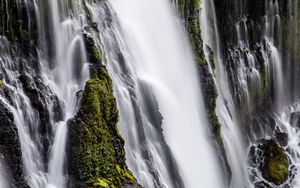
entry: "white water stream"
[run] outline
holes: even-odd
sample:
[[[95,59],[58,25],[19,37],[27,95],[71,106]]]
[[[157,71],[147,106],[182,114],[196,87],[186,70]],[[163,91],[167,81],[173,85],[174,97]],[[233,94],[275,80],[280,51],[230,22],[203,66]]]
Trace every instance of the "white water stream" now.
[[[166,141],[170,148],[179,167],[185,186],[189,188],[209,187],[212,188],[222,187],[222,179],[219,173],[218,164],[211,145],[207,127],[208,125],[205,114],[197,72],[196,65],[185,33],[177,18],[171,8],[170,2],[166,0],[111,0],[111,4],[117,15],[124,35],[125,45],[128,47],[126,55],[131,56],[130,63],[136,77],[146,83],[152,89],[157,100],[160,111],[163,117],[163,131]],[[162,177],[165,186],[171,188],[171,180],[166,177]],[[142,179],[138,179],[142,182],[148,182]],[[167,161],[161,161],[164,163],[158,165],[163,165]],[[145,134],[151,134],[150,131]]]

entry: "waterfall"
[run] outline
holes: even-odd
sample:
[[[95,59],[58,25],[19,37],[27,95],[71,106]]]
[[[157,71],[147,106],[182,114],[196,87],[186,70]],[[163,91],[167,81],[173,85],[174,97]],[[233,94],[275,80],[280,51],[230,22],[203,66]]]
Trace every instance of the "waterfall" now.
[[[106,187],[112,184],[125,187],[136,186],[151,188],[245,188],[273,187],[277,188],[300,187],[300,93],[300,71],[299,12],[300,2],[291,0],[199,0],[192,1],[170,0],[0,0],[0,188],[70,188],[78,186],[97,186]],[[81,138],[71,143],[81,140],[80,151],[91,144],[96,153],[89,156],[86,164],[69,165],[69,137],[72,123],[87,129],[86,135],[92,134],[87,124],[95,124],[99,138],[91,135],[87,143]],[[95,100],[99,121],[84,122],[83,118],[90,119],[94,114],[85,115],[91,109],[85,103],[86,84],[89,79],[98,92]],[[270,155],[275,155],[279,152],[282,158],[270,167]],[[90,172],[73,172],[72,166],[76,170],[87,164]],[[93,166],[95,156],[101,156],[97,163],[103,163],[103,169]],[[219,130],[219,122],[221,126],[221,138],[214,138]],[[269,174],[270,169],[275,171],[275,179]],[[82,180],[88,176],[94,176],[91,181]],[[103,159],[104,155],[109,156],[110,163]],[[110,107],[99,107],[105,103],[109,103]],[[271,148],[264,148],[268,143],[272,143]],[[86,173],[78,178],[76,173]],[[112,97],[111,79],[114,93]],[[183,19],[178,15],[181,10]],[[118,129],[114,126],[118,120]],[[230,185],[225,185],[225,178]],[[101,76],[105,77],[103,84]],[[281,181],[280,175],[285,176]]]
[[[65,148],[67,136],[67,121],[74,116],[77,100],[76,93],[82,89],[85,83],[89,78],[89,72],[88,68],[84,43],[82,37],[76,33],[82,28],[82,22],[80,15],[68,15],[68,13],[63,11],[58,11],[66,6],[63,2],[59,2],[55,0],[53,1],[49,1],[52,17],[52,25],[54,33],[54,46],[55,56],[54,69],[50,70],[43,62],[42,66],[45,73],[44,77],[49,83],[58,97],[64,101],[65,112],[65,116],[63,120],[55,124],[54,139],[50,156],[48,174],[49,174],[47,187],[50,188],[61,187],[65,187],[65,174],[64,170]],[[77,68],[80,71],[76,71]]]
[[[290,87],[289,83],[298,82],[289,76],[294,70],[286,69],[294,66],[295,57],[290,58],[290,52],[285,50],[290,43],[286,44],[284,32],[294,32],[291,24],[287,30],[284,14],[279,12],[286,9],[276,0],[257,2],[263,6],[259,7],[263,12],[250,12],[255,3],[244,1],[237,2],[228,1],[227,6],[232,8],[232,16],[221,24],[228,24],[221,29],[220,24],[221,18],[217,16],[216,5],[221,6],[215,0],[204,0],[202,5],[201,26],[205,52],[207,61],[211,63],[216,63],[216,70],[210,69],[211,73],[214,77],[218,92],[217,107],[217,114],[222,125],[222,136],[232,174],[230,187],[234,188],[241,187],[256,187],[262,186],[279,187],[264,178],[258,167],[249,162],[248,153],[264,139],[273,139],[283,147],[290,160],[290,174],[283,186],[299,186],[297,173],[294,172],[299,163],[299,148],[294,144],[298,143],[299,132],[297,127],[299,107],[298,99],[290,97],[298,94],[291,94],[297,88]],[[295,9],[291,8],[291,4],[297,8],[297,3],[287,2],[287,13],[290,24],[294,22],[295,17],[293,17]],[[252,18],[253,14],[259,14],[263,15]],[[213,61],[209,55],[213,52],[214,56]],[[229,31],[233,33],[225,33]]]
[[[52,150],[49,163],[49,188],[56,187],[65,187],[64,166],[65,152],[65,148],[67,136],[67,121],[74,116],[75,112],[77,98],[76,97],[76,93],[83,88],[85,83],[89,78],[89,72],[88,68],[84,43],[80,35],[76,35],[76,32],[82,28],[79,15],[74,18],[68,15],[60,15],[59,12],[59,2],[55,0],[49,2],[50,4],[53,21],[52,26],[54,31],[55,55],[55,68],[49,71],[45,70],[46,79],[48,79],[55,93],[64,101],[65,111],[65,116],[63,121],[59,122],[55,125],[55,133]],[[59,19],[63,16],[63,20]],[[77,68],[79,72],[76,71]]]
[[[141,1],[131,0],[123,2],[115,0],[96,2],[52,1],[29,0],[18,4],[21,8],[25,4],[28,29],[36,19],[37,23],[37,59],[32,60],[32,64],[25,60],[22,65],[26,68],[20,67],[8,52],[9,43],[5,37],[1,38],[2,48],[7,50],[7,55],[1,55],[1,70],[5,73],[3,83],[9,92],[9,96],[14,99],[13,104],[6,95],[0,96],[0,102],[12,114],[19,136],[26,180],[30,187],[37,188],[62,188],[66,187],[65,155],[67,134],[67,123],[75,114],[78,100],[77,95],[83,88],[85,83],[89,78],[89,71],[85,46],[82,36],[88,24],[86,15],[90,13],[94,25],[104,26],[99,33],[92,32],[93,38],[97,46],[103,48],[105,56],[104,60],[114,83],[115,92],[120,110],[120,128],[126,140],[127,163],[141,184],[147,187],[213,187],[221,187],[222,183],[215,155],[210,140],[207,121],[195,61],[183,27],[169,1],[154,1],[150,4],[145,0]],[[42,100],[41,104],[32,103],[35,100]],[[153,17],[152,10],[157,10],[157,15]],[[48,125],[41,125],[45,118]],[[33,9],[35,18],[30,18]],[[31,92],[36,92],[35,96]]]
[[[22,150],[22,156],[28,183],[31,188],[62,188],[66,186],[65,178],[65,147],[67,136],[67,121],[75,115],[77,98],[76,93],[84,88],[85,83],[89,78],[89,73],[84,42],[79,32],[85,23],[81,14],[74,11],[70,14],[70,5],[64,1],[43,1],[35,0],[33,8],[30,0],[25,2],[27,9],[34,8],[38,22],[39,41],[40,41],[38,50],[39,57],[38,62],[33,68],[29,67],[30,63],[30,59],[23,64],[24,68],[18,65],[19,62],[9,55],[8,51],[1,54],[1,69],[4,74],[5,87],[9,92],[9,96],[15,100],[9,101],[5,95],[0,97],[1,103],[12,112],[19,136]],[[43,112],[37,111],[33,105],[32,100],[41,100],[40,108],[46,109]],[[9,47],[9,42],[3,37],[1,40],[1,50]],[[49,119],[49,125],[43,125],[40,112],[46,114],[44,118]],[[31,91],[37,92],[37,99],[28,97]],[[43,126],[49,126],[51,130],[46,130],[46,134],[38,131],[44,130]],[[20,76],[15,70],[21,70],[18,72],[24,72],[21,81],[18,81]],[[39,80],[39,86],[32,84],[34,79]],[[49,143],[49,149],[45,148],[44,141]],[[39,91],[41,91],[45,98],[40,98]],[[53,51],[52,56],[50,59],[49,51]],[[48,29],[53,29],[49,32],[53,32],[50,37]],[[53,49],[46,49],[51,47],[54,42]],[[29,18],[29,26],[31,20],[35,18]],[[19,7],[24,6],[20,2]],[[62,112],[58,109],[63,107]],[[14,52],[18,56],[18,51]]]
[[[125,138],[127,157],[127,163],[141,184],[147,187],[221,187],[222,183],[220,176],[217,164],[208,134],[208,125],[205,114],[194,59],[189,46],[186,35],[168,1],[145,1],[129,0],[125,1],[111,0],[110,4],[102,3],[89,5],[93,18],[105,28],[100,34],[106,54],[107,64],[110,73],[113,79],[120,112],[120,128]],[[109,16],[114,14],[118,17],[111,16],[109,23],[105,22]],[[156,10],[155,16],[151,10]]]
[[[150,5],[147,1],[142,1],[132,0],[124,1],[112,0],[112,5],[115,10],[124,33],[125,42],[128,47],[130,55],[132,56],[131,63],[137,78],[148,85],[157,99],[159,110],[163,117],[163,131],[166,141],[170,148],[178,165],[181,174],[186,187],[220,187],[221,183],[210,177],[219,177],[215,160],[211,146],[210,146],[207,128],[207,123],[204,113],[202,100],[195,66],[195,62],[182,29],[178,24],[178,21],[171,9],[167,1],[152,1]],[[167,187],[172,187],[169,180],[164,177],[162,177]],[[215,175],[207,174],[207,171],[215,172]],[[147,139],[151,139],[151,131],[149,136],[145,135]],[[151,10],[156,10],[156,15],[153,15]],[[157,158],[159,154],[152,154]]]
[[[216,109],[222,128],[221,132],[227,153],[228,161],[231,168],[232,174],[233,179],[231,180],[230,187],[234,188],[241,187],[250,187],[248,180],[247,182],[248,177],[245,163],[246,163],[245,153],[246,153],[244,144],[242,139],[242,135],[239,129],[238,124],[239,123],[237,118],[235,104],[227,81],[227,77],[226,68],[224,67],[220,50],[220,43],[219,34],[216,17],[214,4],[213,0],[204,0],[202,3],[202,10],[200,18],[201,22],[202,34],[203,42],[206,47],[204,48],[206,56],[207,61],[211,63],[210,61],[209,54],[210,53],[208,47],[214,52],[214,60],[212,60],[216,62],[216,69],[214,73],[211,68],[211,72],[215,77],[215,81],[217,89],[219,95],[217,99],[217,105]]]

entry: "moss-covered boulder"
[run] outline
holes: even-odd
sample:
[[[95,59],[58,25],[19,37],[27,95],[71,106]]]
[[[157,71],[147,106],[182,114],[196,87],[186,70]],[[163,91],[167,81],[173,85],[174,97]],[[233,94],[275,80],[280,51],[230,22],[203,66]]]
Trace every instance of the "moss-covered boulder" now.
[[[277,144],[274,140],[267,140],[265,143],[260,146],[260,150],[261,148],[263,152],[264,161],[263,166],[262,164],[261,169],[263,177],[269,181],[273,182],[274,184],[279,185],[283,183],[287,180],[289,173],[289,167],[288,158],[286,154],[284,149]]]
[[[134,187],[139,187],[134,177],[125,164],[125,158],[124,141],[117,129],[118,113],[116,101],[113,95],[112,82],[105,68],[101,67],[98,72],[98,76],[88,81],[82,94],[81,106],[76,116],[69,123],[69,139],[67,148],[68,156],[68,168],[70,176],[70,187],[97,187],[101,188]]]

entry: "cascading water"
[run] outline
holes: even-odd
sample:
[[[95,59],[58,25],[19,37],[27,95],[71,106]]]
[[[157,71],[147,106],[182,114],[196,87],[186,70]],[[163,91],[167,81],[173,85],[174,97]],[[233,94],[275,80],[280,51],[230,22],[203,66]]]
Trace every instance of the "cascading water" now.
[[[80,15],[76,15],[72,18],[67,13],[63,11],[59,13],[59,8],[63,8],[65,6],[64,2],[59,2],[55,0],[50,2],[51,11],[53,19],[53,23],[55,50],[55,65],[53,70],[47,70],[47,65],[44,65],[44,71],[46,76],[55,93],[64,101],[65,111],[65,115],[64,120],[55,125],[55,133],[54,140],[50,157],[48,175],[49,173],[48,187],[65,187],[64,167],[65,151],[65,147],[67,135],[67,121],[74,116],[75,112],[77,99],[76,94],[80,89],[82,89],[85,83],[89,78],[89,72],[88,68],[84,43],[80,35],[75,34],[82,28],[80,21]],[[63,20],[59,20],[62,16]]]
[[[194,3],[188,2],[161,0],[87,0],[77,1],[39,0],[9,1],[1,0],[0,6],[0,187],[41,188],[59,188],[72,187],[74,172],[67,172],[66,165],[68,131],[67,126],[70,119],[81,118],[80,109],[81,94],[85,84],[90,78],[101,86],[101,75],[95,75],[96,69],[106,67],[113,82],[115,95],[120,113],[119,128],[125,139],[126,163],[142,186],[152,188],[196,188],[203,187],[214,188],[225,187],[223,180],[231,175],[221,175],[215,151],[212,146],[207,117],[214,110],[221,125],[221,137],[223,142],[217,143],[227,157],[232,176],[229,187],[234,188],[249,187],[299,187],[300,152],[299,147],[300,122],[299,83],[299,21],[298,15],[300,2],[291,0],[240,1],[230,0],[225,1],[209,0],[202,0],[200,23],[206,61],[208,68],[206,76],[210,73],[213,77],[218,94],[216,102],[217,109],[205,109],[203,100],[214,100],[214,98],[203,99],[200,85],[198,69],[196,63],[201,57],[194,58],[191,47],[195,48],[194,42],[190,45],[181,20],[177,17],[175,8],[189,10],[191,6],[199,6],[198,1]],[[101,150],[110,148],[111,153],[116,152],[115,159],[110,155],[113,166],[102,168],[117,171],[119,183],[126,187],[133,181],[125,163],[124,153],[116,153],[123,148],[123,141],[111,127],[110,118],[105,134],[112,137],[112,147],[108,137]],[[263,149],[268,142],[287,156],[287,167],[280,163],[282,171],[288,170],[286,179],[275,181],[267,175],[264,166],[267,162]],[[194,35],[198,32],[193,18],[184,18],[190,35]],[[104,186],[112,182],[108,177],[97,177],[95,185]],[[90,49],[95,57],[97,62],[92,62]],[[198,9],[192,13],[187,15],[191,16],[198,15]],[[115,102],[113,97],[108,97],[111,104]]]
[[[39,64],[34,66],[40,67],[37,72],[30,67],[25,63],[24,75],[20,75],[14,71],[22,69],[15,63],[19,63],[9,55],[1,54],[1,67],[6,86],[5,87],[10,91],[9,96],[14,99],[13,105],[5,96],[1,97],[1,102],[12,112],[15,123],[18,129],[22,151],[23,160],[28,183],[30,187],[40,188],[44,187],[51,188],[61,188],[65,187],[65,173],[64,169],[66,134],[67,131],[66,122],[74,116],[77,98],[76,93],[82,89],[85,83],[89,78],[89,69],[87,63],[85,47],[83,40],[78,32],[83,26],[84,22],[81,15],[77,12],[72,11],[72,15],[68,13],[70,6],[67,2],[49,1],[50,13],[46,8],[45,2],[34,1],[34,6],[39,26],[39,39],[41,48],[37,50],[40,55]],[[42,86],[45,97],[45,104],[40,104],[47,110],[45,118],[49,118],[50,125],[53,126],[53,131],[44,135],[37,131],[43,129],[40,118],[42,118],[40,112],[35,110],[33,106],[32,100],[43,100],[39,98],[37,99],[27,98],[31,91],[37,92],[42,89],[37,86],[31,84],[31,79],[39,79],[46,84]],[[45,151],[48,156],[48,152],[41,138],[50,142],[50,155],[49,159],[45,161],[43,157]],[[10,45],[5,38],[1,38],[1,50],[5,50]],[[51,59],[47,58],[47,53],[52,49],[46,49],[53,42],[53,54],[54,58]],[[49,35],[46,29],[53,28],[53,41],[51,41],[44,36]],[[52,22],[43,22],[49,17],[42,17],[49,13]],[[25,1],[26,7],[30,7],[32,3]],[[40,71],[41,77],[33,77]],[[63,112],[59,110],[59,105],[63,106]],[[17,81],[20,76],[21,82]],[[27,88],[24,93],[24,87]],[[78,5],[74,3],[72,6]],[[62,102],[57,101],[62,99]],[[57,103],[63,103],[62,105]]]
[[[3,162],[1,162],[0,165],[0,186],[3,188],[9,188],[9,184],[7,182],[7,178],[8,180],[7,174],[3,166]]]
[[[227,76],[226,69],[223,65],[222,58],[220,52],[220,42],[217,23],[214,4],[213,0],[204,0],[202,5],[201,22],[202,34],[204,45],[206,46],[205,50],[206,58],[208,62],[212,63],[209,57],[209,49],[213,50],[214,54],[214,61],[217,63],[215,72],[211,71],[214,76],[215,74],[215,81],[219,95],[217,99],[217,114],[222,125],[222,137],[224,141],[227,152],[228,161],[231,168],[232,174],[233,179],[231,180],[230,187],[250,187],[248,181],[246,169],[245,165],[246,161],[245,156],[245,148],[243,144],[242,137],[241,133],[238,127],[238,123],[235,106],[227,80]]]
[[[299,186],[294,173],[298,166],[298,147],[294,144],[298,142],[297,114],[297,103],[288,108],[284,106],[292,103],[296,99],[291,99],[291,95],[295,96],[295,93],[291,94],[295,89],[286,83],[293,83],[298,81],[291,81],[290,72],[295,71],[286,69],[286,67],[292,67],[295,60],[290,58],[283,46],[287,44],[284,40],[284,31],[289,33],[293,26],[290,25],[289,31],[282,25],[287,23],[281,12],[285,7],[277,1],[251,2],[242,1],[238,2],[229,1],[226,6],[232,8],[231,12],[233,16],[226,22],[229,31],[224,31],[226,27],[221,28],[223,33],[219,33],[220,23],[225,24],[224,20],[220,21],[215,10],[215,3],[221,11],[222,4],[214,1],[204,0],[202,8],[201,22],[203,39],[205,44],[206,59],[211,63],[216,62],[216,70],[210,70],[215,77],[215,81],[219,95],[217,101],[217,111],[222,127],[222,137],[224,141],[228,159],[232,172],[232,177],[230,187],[276,187],[279,186],[267,180],[260,171],[261,166],[257,166],[253,167],[253,162],[248,163],[247,151],[244,149],[251,145],[257,147],[257,143],[261,143],[265,139],[275,139],[277,143],[285,148],[285,153],[289,156],[292,167],[289,169],[290,173],[284,186]],[[293,22],[295,14],[291,4],[297,7],[296,3],[287,2],[287,15],[289,15],[289,22]],[[261,5],[261,9],[264,11],[262,17],[254,17],[261,12],[257,13],[250,8],[257,4]],[[214,62],[208,57],[212,50],[214,54]],[[225,43],[223,41],[225,36],[230,36]],[[261,102],[269,98],[267,104]],[[269,112],[261,111],[261,109],[268,110],[270,104]],[[293,115],[296,119],[293,126]],[[242,135],[247,135],[247,139],[243,138]],[[285,144],[288,136],[289,142]],[[255,155],[259,156],[260,154],[256,152]],[[258,161],[262,159],[254,158]],[[285,60],[286,64],[281,63]],[[267,106],[260,107],[262,104]],[[259,113],[266,114],[261,116]],[[250,153],[253,149],[251,146]],[[289,87],[291,91],[287,90]]]
[[[106,14],[110,15],[116,12],[117,18],[112,16],[112,21],[106,25],[105,30],[100,32],[106,54],[108,67],[115,84],[115,88],[121,115],[120,126],[126,141],[127,155],[128,164],[142,185],[149,187],[221,187],[221,181],[210,177],[219,177],[217,164],[209,141],[207,126],[205,114],[201,107],[202,100],[193,57],[183,30],[179,25],[169,3],[165,1],[138,1],[132,0],[124,1],[111,0],[112,7],[107,3],[104,9],[94,3],[89,7],[96,22],[103,24],[100,19],[106,20]],[[151,10],[156,10],[157,16],[153,15]],[[215,172],[213,176],[206,171]],[[164,138],[171,151],[164,143]],[[182,78],[178,75],[187,75]],[[119,20],[120,28],[116,20]],[[163,136],[161,132],[163,128]]]

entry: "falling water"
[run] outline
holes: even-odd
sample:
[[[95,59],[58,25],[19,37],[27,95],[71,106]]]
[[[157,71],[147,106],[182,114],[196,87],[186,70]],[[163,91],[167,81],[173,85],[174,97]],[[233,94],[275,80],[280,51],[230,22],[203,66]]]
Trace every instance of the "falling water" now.
[[[50,96],[47,100],[45,105],[49,112],[51,126],[53,126],[53,135],[47,135],[49,140],[53,142],[50,145],[50,156],[47,165],[42,157],[42,152],[44,148],[37,130],[42,129],[38,126],[47,126],[45,125],[39,125],[40,121],[37,113],[31,105],[30,99],[26,95],[23,90],[22,84],[17,81],[19,76],[14,70],[18,69],[11,57],[2,53],[1,62],[1,68],[5,74],[6,87],[10,90],[10,96],[16,101],[12,104],[4,97],[0,98],[2,103],[13,113],[15,123],[18,129],[22,151],[23,160],[25,167],[25,172],[28,177],[28,183],[31,188],[61,188],[65,187],[65,173],[64,169],[65,157],[65,146],[67,135],[67,129],[66,122],[74,116],[77,98],[76,93],[82,89],[85,83],[89,78],[89,69],[87,63],[85,47],[83,40],[79,31],[83,28],[83,24],[82,15],[74,11],[70,15],[68,2],[52,0],[45,2],[49,3],[50,11],[47,11],[48,6],[43,2],[39,1],[35,1],[34,6],[38,22],[39,39],[41,48],[37,50],[40,55],[39,60],[40,73],[45,84],[44,87],[50,89],[44,92],[54,93],[63,103],[63,112],[55,112],[53,101],[54,96]],[[52,28],[53,32],[53,42],[46,38],[46,29]],[[53,59],[46,58],[49,51],[49,46],[53,46]],[[62,113],[58,115],[63,117],[61,121],[55,122],[54,113]],[[35,72],[30,72],[30,68],[25,66],[28,72],[26,75],[29,79],[34,79],[29,75],[35,75]],[[46,15],[51,17],[51,21],[43,22],[47,17],[42,17]],[[26,6],[31,5],[25,1]],[[37,87],[35,86],[23,86],[26,87]],[[4,49],[8,44],[2,46]],[[46,97],[48,93],[43,93]],[[49,26],[45,25],[49,22]],[[1,38],[1,42],[5,40]]]
[[[300,165],[300,154],[299,145],[300,139],[299,141],[300,136],[299,123],[300,103],[296,101],[293,105],[287,106],[280,112],[275,116],[276,120],[282,129],[288,133],[289,137],[288,146],[290,147],[289,154],[290,158],[292,161],[291,163],[295,165],[295,166],[294,170],[299,169]],[[293,186],[298,187],[300,186],[300,182],[299,181],[300,175],[299,173],[295,173],[294,181],[292,183]]]
[[[65,108],[65,116],[63,121],[59,122],[55,125],[55,133],[54,140],[50,157],[48,175],[49,173],[48,187],[51,188],[58,187],[56,188],[65,187],[64,167],[65,151],[65,147],[67,135],[67,121],[74,116],[77,101],[76,94],[82,88],[89,77],[89,73],[88,68],[84,43],[80,35],[75,33],[82,28],[82,26],[78,17],[71,17],[68,15],[61,15],[59,12],[59,5],[63,6],[65,4],[61,4],[56,0],[51,0],[50,4],[53,21],[54,39],[55,47],[55,69],[48,71],[47,69],[45,75],[54,91],[64,102]],[[63,20],[59,20],[62,16]],[[77,68],[79,72],[76,71]]]
[[[122,29],[121,31],[127,48],[124,52],[130,66],[134,75],[133,79],[137,79],[136,83],[143,82],[143,87],[136,91],[139,104],[144,102],[139,101],[139,96],[145,95],[148,90],[156,98],[160,112],[163,117],[163,133],[179,168],[184,183],[186,187],[221,187],[221,178],[214,178],[219,176],[215,158],[209,140],[206,120],[203,109],[203,104],[194,60],[186,38],[168,1],[163,1],[157,0],[149,2],[145,0],[129,0],[125,1],[111,0],[112,6],[116,13]],[[157,146],[152,146],[152,155],[158,167],[167,163],[161,155]],[[167,175],[171,172],[164,173],[165,168],[162,168],[158,174],[163,181],[164,187],[172,187],[172,180]],[[145,138],[156,144],[154,128],[150,126],[145,134]],[[129,137],[132,133],[125,132],[125,137],[129,139],[129,143],[137,144],[137,140],[131,141]],[[148,181],[141,177],[138,172],[134,171],[140,181],[147,183]],[[133,169],[138,169],[140,168],[131,163]],[[128,96],[122,95],[123,98],[125,101]],[[152,188],[151,184],[145,184]],[[157,11],[154,15],[152,10]]]
[[[222,137],[224,141],[228,159],[232,172],[232,177],[230,187],[234,188],[241,187],[254,187],[253,183],[249,181],[248,171],[247,152],[245,149],[248,145],[255,144],[257,140],[264,138],[268,139],[273,138],[276,131],[289,133],[289,140],[287,152],[292,161],[291,164],[295,164],[297,169],[299,162],[299,152],[296,143],[299,143],[298,137],[298,128],[291,126],[291,113],[298,110],[298,103],[288,108],[284,106],[291,101],[290,97],[290,92],[285,89],[289,86],[285,82],[282,52],[282,22],[279,11],[279,4],[277,0],[273,1],[265,0],[265,16],[261,18],[262,30],[262,36],[257,37],[262,41],[256,43],[254,48],[250,36],[252,35],[251,31],[254,27],[246,12],[243,8],[247,5],[246,1],[236,2],[227,2],[237,5],[239,17],[235,18],[237,22],[229,23],[234,25],[232,36],[236,35],[236,41],[231,41],[233,46],[228,47],[228,57],[224,56],[222,46],[224,46],[220,40],[220,35],[216,15],[215,6],[215,2],[210,0],[204,0],[202,8],[201,23],[202,33],[205,46],[204,47],[208,61],[210,61],[209,55],[213,50],[214,56],[214,62],[209,63],[216,63],[216,70],[211,69],[211,73],[215,76],[215,82],[218,90],[217,109],[217,113],[222,126]],[[251,130],[250,122],[243,123],[249,127],[251,133],[249,140],[243,138],[241,135],[246,134],[241,126],[245,116],[251,120],[253,113],[260,104],[260,100],[264,98],[264,93],[268,91],[269,87],[273,87],[273,93],[274,107],[271,111],[272,116],[275,120],[275,125],[266,125],[262,122],[256,121],[259,131]],[[259,175],[258,181],[264,181],[273,186],[275,185],[265,180]],[[291,185],[298,185],[298,181],[293,181]],[[273,133],[272,127],[276,125],[277,127]],[[258,132],[263,132],[260,136]],[[293,178],[291,174],[289,180]],[[296,169],[292,167],[292,171]]]
[[[7,175],[7,174],[3,166],[4,165],[2,160],[0,163],[0,187],[3,188],[9,188],[9,185],[7,181],[9,178]]]
[[[103,50],[103,61],[113,81],[115,94],[120,112],[119,128],[125,139],[127,164],[141,185],[151,188],[197,188],[201,187],[214,188],[224,187],[216,155],[211,145],[211,140],[195,60],[182,23],[177,16],[171,1],[165,0],[117,0],[95,1],[23,0],[16,0],[19,13],[28,18],[28,28],[32,28],[36,20],[38,43],[36,57],[20,57],[21,51],[4,36],[0,36],[0,109],[8,112],[12,117],[21,147],[22,160],[26,181],[31,188],[65,188],[67,176],[65,169],[65,147],[67,136],[67,123],[74,115],[77,109],[78,95],[89,78],[89,66],[83,37],[83,33],[92,37],[98,47]],[[300,168],[299,138],[300,134],[300,113],[298,81],[299,64],[297,66],[297,44],[293,44],[293,37],[297,38],[298,31],[297,20],[298,16],[296,3],[287,0],[288,27],[295,27],[287,31],[293,36],[288,38],[293,52],[286,54],[283,37],[287,21],[281,13],[280,0],[264,0],[263,14],[254,22],[245,8],[250,1],[229,1],[237,11],[233,12],[230,25],[233,29],[228,44],[224,44],[220,27],[214,0],[202,0],[200,21],[206,59],[209,63],[209,71],[213,75],[218,93],[216,113],[222,126],[221,133],[232,174],[230,188],[254,187],[256,182],[265,181],[259,173],[251,174],[247,158],[249,147],[256,145],[258,140],[273,138],[276,131],[288,134],[288,144],[284,148],[290,159],[290,175],[286,186],[300,187],[299,174],[295,170]],[[251,130],[251,122],[243,122],[259,118],[256,111],[266,98],[271,101],[269,116],[274,120],[274,125],[265,125],[258,120],[259,131]],[[0,155],[0,188],[9,187],[11,170]],[[36,107],[35,100],[28,92],[37,92],[32,96],[37,98],[43,110]],[[10,17],[1,18],[1,23],[9,25]],[[253,32],[256,28],[259,35],[253,42]],[[33,8],[36,18],[30,18]],[[215,59],[209,58],[212,52]],[[260,24],[257,28],[253,23]],[[248,177],[252,175],[253,181]],[[266,181],[269,185],[276,186]]]
[[[204,0],[202,4],[201,22],[202,34],[203,41],[206,46],[205,50],[206,58],[209,63],[210,60],[208,46],[214,53],[214,60],[216,63],[216,68],[215,72],[211,71],[214,76],[215,74],[215,81],[217,88],[218,94],[216,111],[222,126],[222,130],[221,132],[224,142],[227,153],[228,161],[231,168],[232,174],[232,178],[231,182],[230,187],[234,188],[241,187],[250,187],[247,178],[245,151],[242,138],[241,133],[238,126],[238,121],[236,115],[236,111],[235,106],[227,80],[227,76],[226,69],[222,63],[222,58],[220,52],[220,45],[218,29],[216,18],[214,3],[212,0]]]

